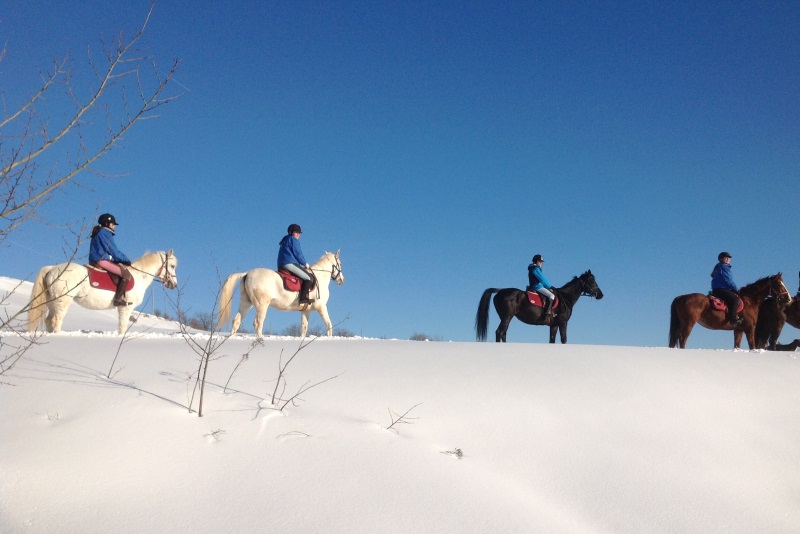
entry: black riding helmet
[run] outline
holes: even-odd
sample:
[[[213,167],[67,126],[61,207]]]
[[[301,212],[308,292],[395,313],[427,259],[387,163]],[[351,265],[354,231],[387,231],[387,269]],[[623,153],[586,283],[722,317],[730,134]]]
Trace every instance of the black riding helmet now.
[[[296,232],[298,233],[302,233],[301,227],[297,224],[291,224],[288,228],[287,233],[290,235]]]
[[[536,263],[540,261],[544,261],[543,257],[539,254],[537,254],[533,256],[532,261],[534,263]]]
[[[718,257],[718,261],[721,261],[725,258],[732,258],[732,256],[727,252],[721,252]]]
[[[111,224],[118,225],[117,221],[113,215],[108,213],[106,213],[99,216],[98,223],[100,226],[107,227]]]

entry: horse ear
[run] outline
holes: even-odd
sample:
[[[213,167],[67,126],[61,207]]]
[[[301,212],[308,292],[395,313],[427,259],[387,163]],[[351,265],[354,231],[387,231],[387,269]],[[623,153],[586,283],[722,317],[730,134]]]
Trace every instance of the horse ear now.
[[[592,273],[590,268],[587,272],[591,275]]]
[[[167,254],[168,256],[172,256],[173,254],[173,250],[175,249],[170,249],[168,253]]]
[[[335,255],[337,259],[340,257],[340,249],[338,249]]]

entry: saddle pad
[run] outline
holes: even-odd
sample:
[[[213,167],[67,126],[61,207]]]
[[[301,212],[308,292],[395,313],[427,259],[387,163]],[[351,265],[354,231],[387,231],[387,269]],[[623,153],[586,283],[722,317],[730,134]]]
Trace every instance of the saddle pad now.
[[[284,284],[284,288],[288,291],[300,292],[301,287],[301,279],[292,273],[284,270],[278,270],[278,274],[283,278]]]
[[[727,311],[728,308],[724,301],[712,295],[709,295],[709,298],[713,307],[718,310],[723,311]],[[741,312],[744,306],[742,299],[739,299],[739,304],[737,309],[737,313]]]
[[[103,269],[99,269],[90,265],[86,265],[89,277],[91,287],[102,290],[115,291],[116,289],[116,283],[109,272]],[[126,287],[126,291],[130,291],[135,285],[135,279],[132,277],[129,281]]]
[[[528,300],[533,306],[540,307],[544,307],[542,300],[542,298],[540,294],[534,291],[527,291]],[[559,303],[558,297],[556,296],[553,306],[554,311],[556,309]]]

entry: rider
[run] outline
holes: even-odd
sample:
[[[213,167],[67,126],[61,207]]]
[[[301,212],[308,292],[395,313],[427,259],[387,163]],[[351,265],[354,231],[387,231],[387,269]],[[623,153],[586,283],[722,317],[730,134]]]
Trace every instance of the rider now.
[[[545,299],[546,303],[544,313],[545,317],[553,317],[552,308],[555,297],[552,291],[553,287],[544,275],[542,271],[543,257],[539,254],[535,254],[532,259],[532,263],[528,267],[529,285]]]
[[[739,306],[740,300],[738,296],[738,288],[731,276],[731,255],[727,252],[721,252],[718,256],[718,261],[711,273],[712,280],[711,285],[712,289],[711,293],[725,302],[728,309],[728,319],[733,326],[741,325],[742,319],[737,316],[737,310]]]
[[[278,268],[290,272],[300,278],[302,282],[299,298],[299,304],[309,304],[315,301],[309,295],[310,290],[313,283],[309,265],[303,255],[300,244],[299,239],[302,233],[301,227],[296,224],[292,224],[288,227],[287,234],[283,238],[279,244],[280,247],[278,255]]]
[[[132,276],[130,272],[126,267],[131,265],[131,262],[125,254],[118,249],[114,241],[115,229],[118,224],[113,215],[106,213],[99,216],[98,223],[92,230],[89,258],[89,263],[96,267],[104,269],[118,277],[116,291],[113,298],[113,305],[118,306],[126,306],[130,304],[125,298],[125,289]]]

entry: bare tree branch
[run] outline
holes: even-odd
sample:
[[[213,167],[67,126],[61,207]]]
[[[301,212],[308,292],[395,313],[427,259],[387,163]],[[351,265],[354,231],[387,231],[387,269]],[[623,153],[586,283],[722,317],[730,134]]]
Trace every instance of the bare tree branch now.
[[[153,13],[154,3],[140,28],[130,40],[125,40],[120,33],[113,47],[106,47],[103,67],[98,66],[89,54],[89,65],[98,83],[87,98],[81,98],[78,93],[69,54],[55,61],[52,72],[44,76],[40,88],[25,102],[0,122],[0,138],[15,139],[15,143],[4,142],[0,147],[0,241],[33,216],[55,191],[63,187],[84,171],[93,172],[92,166],[126,135],[137,122],[154,117],[156,109],[180,97],[184,93],[172,94],[167,93],[181,60],[175,60],[165,75],[160,72],[152,58],[137,47]],[[37,107],[57,86],[56,82],[62,82],[74,108],[53,132],[50,127],[51,122]],[[68,141],[76,151],[76,159],[66,168],[52,167],[44,176],[35,162],[45,154],[52,154],[58,146],[62,155],[70,153]],[[103,135],[91,129],[88,117],[92,112],[105,112],[106,124]],[[135,104],[128,98],[129,90],[139,100]],[[117,94],[111,88],[119,88]]]

